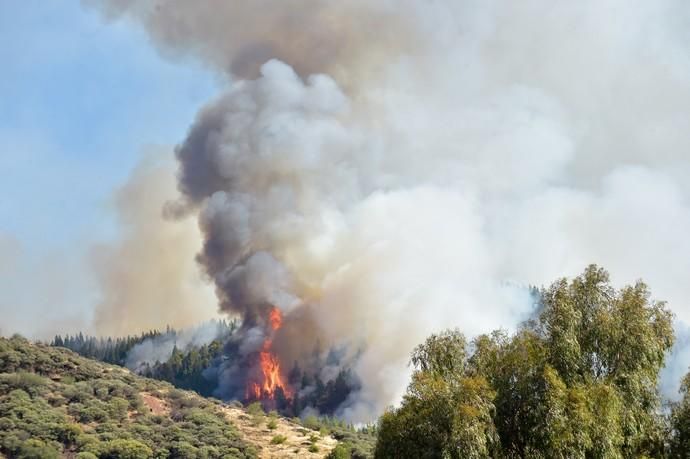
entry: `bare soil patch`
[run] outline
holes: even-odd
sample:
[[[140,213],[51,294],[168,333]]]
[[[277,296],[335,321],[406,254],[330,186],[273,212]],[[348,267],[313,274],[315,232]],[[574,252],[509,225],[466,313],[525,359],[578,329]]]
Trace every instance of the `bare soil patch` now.
[[[167,416],[170,414],[170,409],[167,402],[147,392],[140,393],[144,404],[154,415]]]
[[[296,423],[281,417],[274,418],[276,425],[276,429],[269,429],[268,424],[272,418],[268,416],[261,416],[254,418],[241,409],[225,406],[222,410],[243,436],[244,440],[256,447],[261,459],[286,458],[323,458],[337,445],[338,441],[329,436],[320,437],[319,432],[308,430]],[[315,443],[318,448],[318,452],[309,452],[311,443],[309,438],[313,435],[319,439]],[[285,436],[285,442],[278,444],[271,443],[276,436]]]

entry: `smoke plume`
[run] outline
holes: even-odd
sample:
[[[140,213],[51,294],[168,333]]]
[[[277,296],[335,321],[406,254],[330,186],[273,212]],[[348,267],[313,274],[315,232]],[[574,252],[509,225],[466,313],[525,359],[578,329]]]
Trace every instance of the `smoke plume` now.
[[[679,0],[554,2],[538,0],[516,3],[496,1],[276,0],[255,1],[94,0],[110,15],[125,15],[141,22],[166,55],[195,55],[229,78],[228,89],[206,105],[177,151],[180,198],[176,213],[197,215],[205,243],[197,258],[215,285],[222,310],[241,314],[249,327],[261,327],[268,307],[280,307],[286,318],[272,345],[287,363],[311,351],[315,342],[349,351],[345,358],[361,380],[362,388],[343,406],[341,414],[353,420],[368,420],[399,397],[407,380],[406,362],[410,349],[432,331],[455,325],[471,335],[501,326],[510,328],[531,312],[530,300],[522,285],[547,283],[558,277],[576,274],[592,261],[608,268],[618,283],[646,279],[659,299],[667,299],[681,321],[689,322],[690,222],[687,135],[690,130],[690,4]]]
[[[212,288],[202,278],[194,261],[194,255],[201,245],[200,235],[196,223],[190,219],[175,221],[164,217],[164,204],[175,197],[174,165],[167,154],[156,152],[148,155],[136,168],[127,182],[116,194],[114,204],[123,228],[122,239],[112,244],[93,247],[92,252],[93,265],[99,281],[101,298],[95,312],[94,323],[97,331],[103,335],[120,336],[156,329],[164,325],[175,327],[186,327],[215,316],[215,301]]]

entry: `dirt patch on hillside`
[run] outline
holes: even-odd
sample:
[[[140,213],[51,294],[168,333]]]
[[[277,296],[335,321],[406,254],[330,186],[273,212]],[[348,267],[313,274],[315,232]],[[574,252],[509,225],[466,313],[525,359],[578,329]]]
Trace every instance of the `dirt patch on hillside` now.
[[[149,409],[152,414],[162,416],[168,416],[170,413],[170,409],[166,401],[159,398],[147,392],[140,393],[143,402],[145,406]]]
[[[256,447],[261,459],[286,458],[323,458],[337,445],[338,441],[329,436],[320,437],[319,432],[309,430],[296,423],[280,417],[275,418],[276,429],[271,429],[267,426],[271,418],[267,416],[252,417],[241,409],[224,406],[222,410],[243,436],[244,440]],[[309,449],[312,444],[309,438],[313,435],[318,452],[310,452]],[[285,436],[284,442],[279,444],[271,443],[276,436]]]

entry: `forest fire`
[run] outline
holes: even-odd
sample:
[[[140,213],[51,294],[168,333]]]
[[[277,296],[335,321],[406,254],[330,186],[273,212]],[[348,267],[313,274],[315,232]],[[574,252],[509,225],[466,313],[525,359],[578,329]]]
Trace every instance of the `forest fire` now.
[[[269,327],[268,334],[263,343],[259,356],[259,372],[253,380],[248,381],[246,392],[246,396],[247,400],[275,400],[278,391],[280,390],[285,397],[290,397],[291,394],[283,378],[280,363],[272,349],[273,339],[273,335],[282,325],[282,315],[279,309],[275,308],[271,309],[267,322]]]

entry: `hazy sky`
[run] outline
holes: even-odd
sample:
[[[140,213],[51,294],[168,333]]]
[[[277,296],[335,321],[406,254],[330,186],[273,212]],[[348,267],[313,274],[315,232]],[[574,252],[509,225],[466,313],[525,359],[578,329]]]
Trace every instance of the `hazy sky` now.
[[[218,83],[213,75],[193,62],[166,62],[153,50],[144,32],[126,20],[106,25],[98,13],[83,8],[78,0],[23,0],[0,2],[0,61],[2,65],[0,86],[0,332],[35,332],[37,319],[46,323],[46,330],[56,328],[58,318],[65,323],[86,323],[96,298],[91,275],[84,258],[91,244],[118,238],[118,228],[111,202],[114,190],[122,185],[145,151],[153,146],[176,144],[185,132],[199,106],[213,94]],[[67,309],[67,315],[58,315],[57,306]]]

